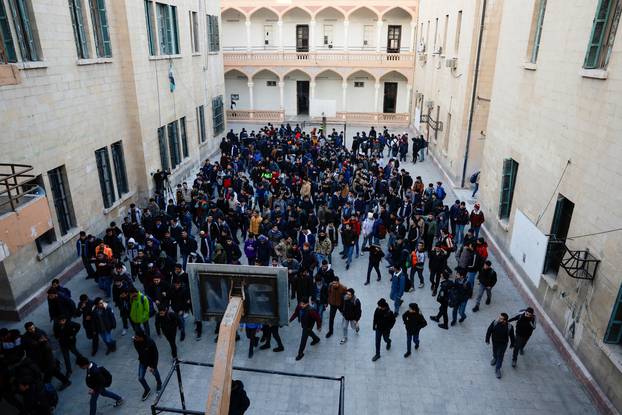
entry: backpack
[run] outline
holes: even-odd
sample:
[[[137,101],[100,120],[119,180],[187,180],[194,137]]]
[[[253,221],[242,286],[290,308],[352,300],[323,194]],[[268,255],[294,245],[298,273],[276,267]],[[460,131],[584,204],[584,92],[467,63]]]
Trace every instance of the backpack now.
[[[478,177],[480,173],[479,171],[474,173],[470,176],[469,182],[470,180],[470,183],[475,184],[477,180],[477,176]]]
[[[59,400],[57,391],[54,386],[50,383],[45,383],[43,389],[43,393],[46,399],[46,402],[49,407],[56,407],[57,405]]]
[[[438,189],[437,187],[436,194],[437,198],[442,201],[443,200],[445,199],[446,195],[446,193],[443,187],[439,187]]]
[[[110,387],[112,383],[112,376],[108,370],[104,367],[99,365],[98,369],[99,373],[101,376],[103,383],[104,387]]]

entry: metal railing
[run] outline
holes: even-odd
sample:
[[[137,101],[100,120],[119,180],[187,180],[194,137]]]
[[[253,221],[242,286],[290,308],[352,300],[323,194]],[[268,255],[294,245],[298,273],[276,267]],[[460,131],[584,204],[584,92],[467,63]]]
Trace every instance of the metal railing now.
[[[23,187],[36,176],[28,173],[32,171],[33,167],[29,165],[5,163],[0,163],[0,208],[10,205],[12,211],[16,210],[20,199],[29,194],[37,191],[38,187],[36,185],[26,189]]]

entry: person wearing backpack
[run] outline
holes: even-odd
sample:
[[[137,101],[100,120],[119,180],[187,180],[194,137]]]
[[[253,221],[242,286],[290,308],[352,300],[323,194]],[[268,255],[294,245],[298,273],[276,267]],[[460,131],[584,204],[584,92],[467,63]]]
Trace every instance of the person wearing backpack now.
[[[474,189],[471,197],[474,198],[479,189],[480,173],[480,171],[476,171],[476,172],[472,174],[469,181],[474,185]]]
[[[346,343],[348,338],[348,326],[352,327],[358,335],[359,329],[359,323],[362,313],[361,301],[355,296],[355,290],[349,287],[343,297],[342,310],[342,318],[343,338],[341,339],[340,344]]]
[[[415,343],[415,350],[419,349],[419,334],[421,329],[428,325],[420,311],[417,303],[410,303],[409,308],[402,316],[407,336],[407,351],[404,355],[405,359],[411,355],[411,343]]]
[[[492,347],[493,357],[490,364],[495,367],[496,378],[501,379],[501,369],[505,352],[509,342],[510,348],[514,348],[515,339],[513,326],[508,321],[508,315],[505,313],[501,313],[497,319],[491,322],[487,330],[485,338],[486,344],[489,344],[492,339]]]
[[[100,395],[115,400],[114,407],[119,407],[124,403],[124,399],[117,394],[106,389],[112,385],[112,377],[109,371],[104,366],[99,366],[85,357],[82,356],[76,359],[77,365],[86,371],[86,384],[89,389],[90,399],[90,410],[89,415],[96,415],[97,411],[97,401]]]
[[[140,329],[142,329],[150,337],[149,318],[155,314],[155,308],[147,296],[133,287],[130,291],[130,322],[135,332]]]
[[[377,281],[381,281],[380,264],[382,259],[385,255],[381,248],[379,244],[374,243],[368,247],[363,248],[363,251],[369,251],[368,266],[366,282],[365,281],[364,285],[370,285],[370,280],[371,273],[375,268],[377,275]]]
[[[448,329],[448,313],[447,313],[449,302],[449,293],[453,286],[453,282],[449,278],[449,274],[444,271],[441,274],[441,281],[439,286],[437,298],[437,302],[440,304],[438,313],[434,316],[430,316],[430,320],[437,322],[439,327],[444,329]],[[438,322],[442,316],[443,320],[443,323]]]
[[[402,269],[401,264],[395,264],[392,268],[390,299],[394,302],[394,314],[396,318],[398,316],[400,307],[403,301],[402,297],[407,288],[407,279],[406,274]]]
[[[470,221],[469,213],[466,207],[466,202],[462,201],[459,208],[454,221],[455,223],[456,229],[454,237],[454,243],[458,246],[463,244],[464,238],[464,230],[466,226]]]
[[[443,201],[444,200],[446,196],[446,192],[442,185],[442,182],[438,181],[437,184],[435,191],[436,198],[441,201]]]
[[[376,361],[381,357],[380,350],[381,339],[384,339],[386,346],[386,350],[390,350],[391,346],[390,332],[395,323],[395,316],[393,312],[391,312],[389,305],[385,299],[381,298],[377,303],[377,307],[374,313],[373,322],[373,329],[375,332],[375,354],[372,358],[372,361]]]

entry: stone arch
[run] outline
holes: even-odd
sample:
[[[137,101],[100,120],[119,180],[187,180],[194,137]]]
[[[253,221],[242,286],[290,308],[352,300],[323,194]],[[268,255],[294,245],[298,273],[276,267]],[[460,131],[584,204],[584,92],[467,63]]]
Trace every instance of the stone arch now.
[[[249,79],[250,81],[251,77],[245,70],[238,68],[227,68],[229,69],[225,69],[224,74],[226,76],[228,74],[236,72],[241,74],[247,77],[248,81]]]
[[[344,77],[344,74],[339,72],[336,70],[327,68],[322,70],[317,73],[312,77],[312,81],[315,81],[317,77],[318,77],[323,74],[327,73],[331,73],[337,75],[341,78],[342,81],[346,79],[348,79]]]
[[[379,78],[371,72],[363,69],[353,69],[352,71],[348,72],[344,79],[347,80],[353,75],[359,73],[363,73],[370,76],[374,81],[374,82],[378,82]]]
[[[221,16],[227,12],[228,11],[235,11],[239,13],[245,17],[245,19],[248,19],[250,15],[249,15],[241,9],[237,7],[233,6],[228,6],[221,9]]]
[[[412,84],[412,75],[404,71],[397,69],[388,69],[384,71],[377,77],[378,82],[379,82],[384,78],[389,75],[394,74],[396,74],[404,78],[405,78],[405,82],[409,83],[407,84]]]
[[[380,14],[380,18],[384,18],[386,14],[396,10],[401,10],[405,12],[410,16],[413,21],[417,19],[413,11],[401,6],[392,6],[394,7],[390,7],[381,13]]]
[[[250,19],[252,18],[254,14],[262,10],[268,11],[269,12],[273,14],[280,20],[281,16],[278,11],[274,9],[269,6],[261,6],[254,9],[248,14],[247,18]]]
[[[249,79],[251,80],[255,78],[255,76],[262,72],[265,72],[270,73],[277,77],[280,80],[278,81],[282,81],[282,77],[277,72],[272,69],[265,67],[261,67],[263,68],[257,68],[251,75]]]
[[[358,11],[366,9],[367,10],[376,15],[376,17],[380,20],[381,16],[380,12],[373,8],[368,6],[359,6],[347,12],[346,18],[349,19],[352,14]]]
[[[310,20],[313,18],[314,14],[312,11],[307,8],[303,6],[298,5],[294,5],[289,7],[285,9],[280,13],[279,18],[282,20],[285,16],[285,15],[293,10],[297,9],[304,12],[308,14]]]
[[[309,80],[313,80],[314,78],[314,76],[308,71],[304,68],[292,68],[285,72],[284,72],[281,78],[282,82],[285,78],[285,77],[297,71],[303,73],[309,77]]]
[[[324,6],[315,11],[315,12],[312,17],[315,21],[319,14],[330,9],[331,9],[341,14],[344,19],[346,18],[347,14],[347,12],[337,6],[327,5],[329,6]]]

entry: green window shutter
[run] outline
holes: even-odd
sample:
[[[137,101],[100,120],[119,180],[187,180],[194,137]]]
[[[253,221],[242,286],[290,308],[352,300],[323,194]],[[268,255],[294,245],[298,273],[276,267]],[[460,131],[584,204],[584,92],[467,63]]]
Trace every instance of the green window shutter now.
[[[153,11],[152,7],[153,3],[151,0],[145,0],[145,12],[147,31],[148,40],[149,54],[152,56],[156,55],[154,26],[153,15]]]
[[[159,127],[158,130],[158,138],[160,155],[162,170],[169,170],[168,150],[167,152],[166,134],[165,127]]]
[[[170,6],[171,14],[171,36],[172,34],[171,43],[171,49],[173,54],[180,54],[179,39],[178,28],[176,6]]]
[[[103,46],[103,57],[112,57],[111,48],[111,44],[109,32],[109,27],[106,12],[105,0],[97,0],[97,5],[100,23],[100,27]]]
[[[23,56],[23,60],[34,61],[38,60],[37,50],[31,23],[28,5],[26,4],[26,0],[16,0],[18,7],[19,11],[18,12],[21,18],[22,27],[25,47]]]
[[[84,59],[88,58],[88,45],[86,39],[82,9],[81,0],[69,0],[69,5],[73,28],[78,58]]]
[[[215,16],[213,17],[214,21],[214,29],[215,47],[214,51],[219,51],[220,49],[219,30],[219,25],[218,16]]]
[[[114,188],[111,171],[109,158],[107,148],[105,147],[95,151],[102,196],[105,209],[108,208],[115,202]]]
[[[129,191],[126,168],[125,164],[123,147],[121,141],[111,144],[111,148],[116,179],[119,198],[121,198],[123,194],[128,193]]]
[[[511,159],[505,159],[503,163],[503,169],[501,186],[499,210],[499,218],[502,219],[509,218],[511,211],[511,207],[514,189],[518,166],[518,163]]]
[[[197,108],[197,118],[198,126],[199,138],[199,142],[202,143],[206,141],[205,121],[204,106],[202,105],[198,107]]]
[[[2,45],[4,48],[4,55],[0,56],[0,60],[4,59],[7,62],[17,62],[17,57],[14,46],[11,33],[9,21],[4,5],[5,4],[0,0],[0,37],[2,41]]]
[[[531,63],[536,63],[537,60],[542,32],[543,24],[546,8],[546,0],[540,0],[539,5],[539,10],[537,19],[536,24],[536,32],[534,38],[534,42],[532,50],[531,59]]]
[[[620,287],[614,307],[611,316],[607,329],[604,341],[605,343],[620,344],[622,343],[622,287]]]
[[[19,8],[19,0],[11,0],[9,3],[10,8],[13,19],[15,30],[17,37],[18,43],[22,57],[22,60],[27,61],[29,54],[26,42],[24,35],[24,31],[20,15]]]
[[[157,7],[159,36],[160,50],[160,54],[171,54],[168,50],[167,43],[167,16],[168,14],[167,5],[163,4],[157,3]]]
[[[180,124],[180,131],[182,150],[183,158],[187,158],[189,155],[187,138],[186,127],[186,119],[187,118],[183,117],[179,120]]]
[[[171,161],[171,167],[172,169],[176,168],[179,163],[179,143],[177,125],[177,121],[168,124],[168,140],[169,150]]]
[[[593,21],[593,26],[584,63],[584,67],[588,69],[598,68],[600,64],[601,51],[602,49],[605,37],[609,16],[614,0],[599,0],[596,15]]]

